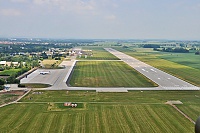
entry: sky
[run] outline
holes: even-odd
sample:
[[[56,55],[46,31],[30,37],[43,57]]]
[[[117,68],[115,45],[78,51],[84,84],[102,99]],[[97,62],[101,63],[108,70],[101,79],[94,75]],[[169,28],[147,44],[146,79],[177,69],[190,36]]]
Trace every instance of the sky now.
[[[0,0],[0,37],[17,37],[40,38],[54,38],[77,39],[167,39],[200,40],[200,0]]]

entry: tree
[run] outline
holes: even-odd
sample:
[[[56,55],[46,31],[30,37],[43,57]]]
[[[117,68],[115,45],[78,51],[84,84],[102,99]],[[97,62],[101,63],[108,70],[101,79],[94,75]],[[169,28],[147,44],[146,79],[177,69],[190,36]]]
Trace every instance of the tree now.
[[[154,44],[146,44],[142,47],[145,48],[160,48],[160,45]]]
[[[200,51],[196,51],[198,52],[195,52],[195,55],[200,55]]]
[[[6,79],[0,78],[0,85],[4,85],[6,83],[5,80]]]

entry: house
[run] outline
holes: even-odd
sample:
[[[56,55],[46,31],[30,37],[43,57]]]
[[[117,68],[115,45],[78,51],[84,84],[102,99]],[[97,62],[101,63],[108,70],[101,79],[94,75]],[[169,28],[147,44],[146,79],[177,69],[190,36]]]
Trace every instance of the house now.
[[[3,66],[7,65],[6,64],[6,61],[0,61],[0,65]]]
[[[13,66],[18,66],[20,64],[17,62],[12,62]]]

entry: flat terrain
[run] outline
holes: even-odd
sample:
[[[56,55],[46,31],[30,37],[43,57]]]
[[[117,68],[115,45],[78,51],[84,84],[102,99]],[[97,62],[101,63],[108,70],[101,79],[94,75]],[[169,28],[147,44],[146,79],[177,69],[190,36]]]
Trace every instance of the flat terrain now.
[[[15,91],[3,92],[4,91],[0,92],[0,105],[11,102],[16,100],[26,92],[22,91]]]
[[[75,63],[74,60],[69,60],[71,61],[64,61],[59,65],[65,68],[61,69],[38,69],[22,79],[21,79],[20,83],[23,84],[47,84],[51,85],[51,89],[63,89],[67,87],[66,82],[69,75],[71,71],[70,70],[74,63]],[[40,74],[40,72],[48,72],[48,74]]]
[[[168,53],[160,52],[160,56],[158,56],[159,58],[174,62],[182,65],[188,66],[193,68],[200,69],[200,65],[199,61],[200,59],[200,55],[196,55],[193,53]]]
[[[164,88],[167,89],[175,88],[180,89],[199,89],[199,88],[192,85],[184,81],[177,78],[151,66],[134,58],[116,50],[111,48],[104,48],[108,51],[122,60],[130,66],[147,77],[152,80],[159,85],[159,86]]]
[[[117,57],[111,54],[105,50],[104,51],[103,47],[83,47],[82,50],[83,48],[83,53],[81,57],[81,59],[78,55],[77,60],[119,60]],[[85,57],[86,53],[88,55],[86,59]]]
[[[200,95],[200,91],[130,91],[127,93],[97,93],[93,91],[40,91],[40,94],[32,92],[18,103],[1,108],[0,109],[1,114],[0,115],[1,122],[0,127],[0,132],[43,132],[41,133],[50,132],[86,132],[84,133],[92,132],[113,132],[133,132],[140,133],[148,131],[149,133],[158,132],[194,133],[194,124],[179,113],[172,107],[170,105],[166,105],[165,102],[169,100],[180,100],[184,105],[178,105],[189,117],[193,110],[196,110],[191,117],[195,120],[199,113],[199,109]],[[63,107],[63,102],[75,102],[81,106],[77,108]]]
[[[62,73],[63,69],[37,69],[37,70],[33,72],[26,77],[23,78],[23,79],[19,82],[23,84],[30,83],[41,83],[53,85],[55,82],[59,77]],[[44,74],[40,74],[40,72],[48,72],[48,74],[42,75]]]
[[[42,66],[46,68],[53,68],[58,66],[62,61],[62,60],[46,59],[42,61]]]
[[[72,77],[70,81],[70,85],[72,86],[81,87],[149,87],[156,86],[156,84],[155,84],[148,79],[123,62],[119,61],[118,62],[114,61],[107,62],[103,61],[92,61],[88,62],[84,61],[79,61],[78,63],[77,61]]]
[[[200,76],[199,58],[200,56],[196,55],[196,56],[190,53],[181,54],[164,52],[153,51],[152,49],[136,48],[132,49],[114,48],[126,54],[136,58],[150,65],[168,73],[197,86],[200,86],[200,82],[199,81]]]

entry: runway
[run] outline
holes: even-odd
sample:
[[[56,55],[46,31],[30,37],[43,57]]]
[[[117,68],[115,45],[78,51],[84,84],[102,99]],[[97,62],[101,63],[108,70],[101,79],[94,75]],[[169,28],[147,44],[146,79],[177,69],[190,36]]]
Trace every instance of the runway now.
[[[159,85],[158,87],[150,87],[142,88],[136,87],[138,88],[130,87],[132,88],[116,87],[107,87],[109,88],[101,87],[71,87],[67,86],[66,82],[70,75],[77,60],[73,59],[70,61],[63,61],[60,66],[65,66],[65,68],[63,69],[49,69],[47,70],[39,69],[35,71],[20,81],[22,83],[40,83],[53,85],[51,87],[47,88],[43,88],[43,90],[91,90],[99,92],[127,92],[130,90],[200,90],[200,88],[193,85],[175,77],[160,70],[151,66],[132,57],[116,50],[111,48],[105,48],[105,50],[106,50],[120,59],[122,59],[117,61],[122,61],[126,63],[133,68],[145,76]],[[40,71],[47,71],[51,72],[48,74],[42,75],[41,76]]]
[[[176,89],[182,90],[199,89],[199,88],[193,85],[175,77],[156,68],[149,65],[134,58],[130,56],[116,50],[111,48],[105,48],[105,50],[106,50],[117,57],[122,60],[130,66],[148,78],[158,84],[160,88],[167,89],[171,90]]]

